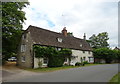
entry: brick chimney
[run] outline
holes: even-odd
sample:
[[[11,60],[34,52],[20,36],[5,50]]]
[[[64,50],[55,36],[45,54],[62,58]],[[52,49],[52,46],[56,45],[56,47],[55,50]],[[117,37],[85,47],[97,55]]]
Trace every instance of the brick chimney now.
[[[62,34],[67,37],[67,31],[65,26],[62,31]]]

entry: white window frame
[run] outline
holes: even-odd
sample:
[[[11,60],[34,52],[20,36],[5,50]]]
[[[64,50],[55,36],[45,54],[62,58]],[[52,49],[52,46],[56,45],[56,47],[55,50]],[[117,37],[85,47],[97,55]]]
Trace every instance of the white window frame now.
[[[90,63],[94,62],[94,57],[89,57],[89,61]]]
[[[62,42],[62,38],[57,38],[58,42],[62,43],[60,42]]]
[[[22,37],[23,40],[26,39],[26,34],[23,34]]]
[[[27,45],[23,44],[21,46],[21,52],[25,52],[26,50],[26,46]]]
[[[82,43],[81,45],[80,43],[80,47],[83,47]]]
[[[21,62],[25,62],[25,58],[26,60],[25,56],[21,56]]]
[[[60,49],[62,48],[57,48],[58,51],[62,50]]]
[[[43,64],[48,64],[48,58],[43,58]],[[45,63],[45,61],[46,61],[46,62]]]

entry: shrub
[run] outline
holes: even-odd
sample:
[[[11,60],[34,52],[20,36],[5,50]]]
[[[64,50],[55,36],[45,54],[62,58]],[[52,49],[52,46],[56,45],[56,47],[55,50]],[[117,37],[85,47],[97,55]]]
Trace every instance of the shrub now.
[[[89,62],[88,61],[84,61],[83,64],[89,64]]]
[[[64,66],[69,66],[69,64],[67,63],[65,63]]]
[[[80,62],[76,62],[75,66],[81,66],[82,64]]]

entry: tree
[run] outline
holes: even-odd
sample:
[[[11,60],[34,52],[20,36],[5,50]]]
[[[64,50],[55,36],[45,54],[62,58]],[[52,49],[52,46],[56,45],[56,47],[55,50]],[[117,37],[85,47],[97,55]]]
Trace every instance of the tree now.
[[[68,32],[67,35],[69,36],[73,36],[73,33],[72,32]]]
[[[118,50],[117,58],[119,61],[120,64],[120,50]]]
[[[106,63],[110,63],[112,60],[116,59],[117,55],[117,52],[114,50],[112,50],[108,48],[100,48],[98,49],[94,49],[93,52],[94,57],[100,59],[105,59]]]
[[[15,55],[16,57],[17,52],[17,48],[19,44],[22,32],[22,25],[24,22],[24,20],[26,20],[25,16],[25,12],[22,11],[22,9],[28,5],[30,4],[27,2],[2,2],[2,52],[4,59],[5,60],[6,60],[11,56]]]
[[[108,33],[106,32],[101,32],[103,33],[99,33],[97,36],[94,34],[89,38],[88,42],[90,43],[91,47],[96,49],[99,48],[107,48],[109,45],[107,41],[109,40],[108,35]]]

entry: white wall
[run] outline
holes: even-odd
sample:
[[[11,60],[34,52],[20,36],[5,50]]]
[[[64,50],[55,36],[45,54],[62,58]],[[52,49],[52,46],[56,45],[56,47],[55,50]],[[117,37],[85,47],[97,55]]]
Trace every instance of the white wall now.
[[[72,50],[72,56],[77,56],[75,58],[71,58],[71,63],[69,64],[74,65],[75,65],[76,62],[81,62],[81,56],[83,59],[83,57],[87,58],[84,60],[87,61],[90,63],[92,63],[95,61],[91,62],[89,62],[89,56],[90,57],[93,57],[93,53],[91,52],[90,51],[90,55],[88,51],[84,51],[86,52],[84,54],[83,51],[77,50]],[[37,58],[34,57],[34,68],[38,68],[39,67],[38,64],[39,60]],[[46,67],[48,65],[46,64],[41,65],[43,66],[41,67]],[[43,64],[43,57],[42,59],[41,57],[40,62],[41,60]],[[64,64],[67,63],[68,65],[68,58],[66,63],[65,61]]]
[[[39,58],[34,57],[34,68],[39,68],[39,64],[38,66],[39,60],[42,62],[42,66],[40,67],[48,67],[46,66],[48,65],[43,63],[43,58],[37,59]]]
[[[77,50],[72,50],[72,56],[76,56],[76,57],[71,59],[71,64],[74,65],[75,65],[76,62],[81,62],[81,56],[82,58],[85,57],[85,61],[88,61],[89,63],[89,57],[93,57],[93,53],[91,52],[90,51],[90,55],[88,51],[84,51],[86,52],[84,54],[83,51]]]

